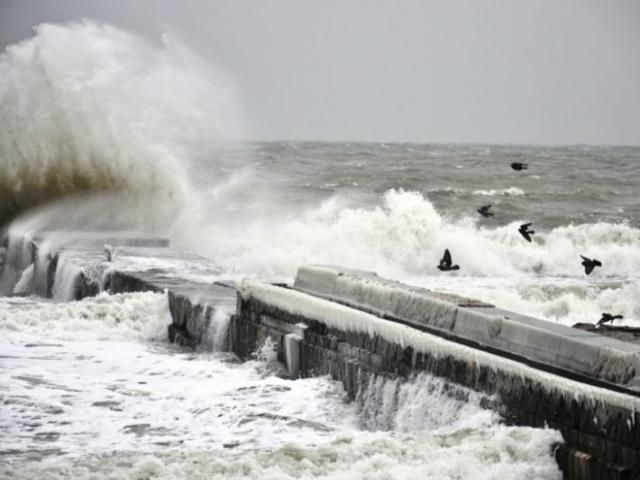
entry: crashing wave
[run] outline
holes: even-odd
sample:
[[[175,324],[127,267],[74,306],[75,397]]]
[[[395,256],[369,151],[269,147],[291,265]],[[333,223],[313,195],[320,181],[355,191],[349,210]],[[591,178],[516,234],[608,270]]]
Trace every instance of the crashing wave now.
[[[417,191],[389,190],[384,195],[380,205],[360,208],[346,207],[335,198],[297,217],[272,221],[256,216],[244,216],[240,224],[213,225],[216,229],[224,228],[225,235],[206,235],[206,244],[201,245],[201,251],[209,253],[230,270],[273,274],[292,275],[298,265],[313,263],[338,265],[374,271],[391,278],[437,274],[436,266],[445,248],[450,249],[455,261],[461,265],[460,275],[488,277],[556,276],[584,277],[579,254],[597,257],[607,267],[593,274],[590,278],[620,277],[640,272],[640,230],[627,225],[602,222],[558,227],[546,232],[538,232],[533,243],[524,242],[517,230],[522,220],[494,228],[480,227],[476,218],[452,219],[438,212],[432,203]]]
[[[61,197],[110,192],[133,200],[153,196],[172,206],[190,203],[190,189],[185,166],[190,152],[237,134],[233,90],[227,80],[173,39],[165,36],[159,46],[111,26],[86,21],[64,25],[43,24],[37,27],[32,38],[7,48],[0,59],[0,225],[25,210]]]

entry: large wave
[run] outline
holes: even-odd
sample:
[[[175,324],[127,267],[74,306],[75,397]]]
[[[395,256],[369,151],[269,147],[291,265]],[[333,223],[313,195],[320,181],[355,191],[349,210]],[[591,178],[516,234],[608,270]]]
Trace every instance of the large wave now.
[[[100,192],[114,193],[117,198],[127,197],[128,205],[149,203],[148,196],[164,200],[166,205],[180,206],[191,202],[186,163],[188,158],[218,141],[239,135],[239,124],[233,87],[226,77],[201,60],[173,38],[165,35],[158,45],[111,26],[87,21],[63,25],[43,24],[37,27],[32,38],[7,48],[0,58],[0,225],[28,208],[62,197]]]
[[[457,276],[539,276],[584,277],[580,254],[599,258],[604,266],[593,273],[590,278],[601,279],[631,275],[640,271],[640,230],[624,224],[599,223],[561,226],[548,232],[537,232],[532,243],[526,242],[518,232],[519,221],[495,228],[486,228],[478,224],[475,218],[452,219],[437,211],[431,202],[418,192],[390,189],[383,196],[379,205],[367,207],[349,207],[336,197],[305,213],[277,218],[245,214],[241,225],[225,224],[225,236],[207,237],[207,244],[200,246],[229,268],[283,275],[292,274],[298,265],[306,263],[329,263],[370,270],[397,278],[438,274],[436,266],[445,248],[450,249],[455,262],[462,266]]]
[[[579,322],[596,322],[604,311],[624,314],[626,323],[637,324],[640,319],[640,230],[629,225],[602,222],[566,225],[535,233],[532,244],[525,241],[517,231],[524,220],[497,227],[487,227],[475,218],[452,218],[438,211],[430,201],[417,191],[388,190],[378,205],[353,207],[337,196],[301,214],[287,213],[266,217],[262,214],[242,213],[239,224],[223,219],[214,229],[225,235],[210,234],[197,248],[211,256],[227,271],[255,273],[287,280],[293,276],[297,267],[304,264],[332,264],[373,271],[387,277],[441,291],[447,291],[487,301],[500,307],[570,325]],[[443,274],[436,268],[445,248],[450,249],[455,263],[461,266],[460,271]],[[586,277],[580,255],[598,258],[604,265]]]

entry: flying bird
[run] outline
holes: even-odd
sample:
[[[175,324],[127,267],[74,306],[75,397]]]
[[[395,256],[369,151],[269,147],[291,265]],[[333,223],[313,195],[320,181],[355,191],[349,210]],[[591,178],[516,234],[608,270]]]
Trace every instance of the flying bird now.
[[[452,260],[451,255],[448,249],[445,249],[444,255],[440,261],[439,265],[436,267],[442,271],[446,271],[457,270],[460,268],[458,265],[452,265]]]
[[[603,313],[601,319],[597,322],[596,326],[602,325],[608,322],[613,322],[613,320],[619,319],[623,319],[623,315],[612,315],[609,313]]]
[[[532,240],[530,235],[536,234],[534,230],[530,230],[529,228],[532,224],[530,221],[530,223],[522,224],[519,228],[519,233],[529,242],[533,241]]]
[[[600,267],[603,265],[602,264],[599,260],[595,259],[591,259],[587,257],[580,255],[580,256],[583,260],[581,264],[585,267],[585,271],[586,275],[588,275],[593,271],[596,266]]]
[[[490,217],[494,215],[493,213],[489,211],[492,205],[490,204],[482,206],[476,211],[485,218],[487,217]]]
[[[516,162],[514,162],[510,165],[513,170],[519,171],[528,169],[528,164],[524,163]]]

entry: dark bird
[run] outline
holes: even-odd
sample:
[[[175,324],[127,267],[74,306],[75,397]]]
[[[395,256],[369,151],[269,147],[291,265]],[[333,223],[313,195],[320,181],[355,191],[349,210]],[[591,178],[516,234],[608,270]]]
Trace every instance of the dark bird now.
[[[532,224],[530,221],[530,223],[522,224],[519,228],[519,233],[529,242],[533,241],[532,240],[530,235],[536,234],[534,230],[530,230],[529,228]]]
[[[443,256],[437,268],[441,270],[441,271],[445,271],[458,270],[460,267],[457,265],[452,265],[452,262],[451,255],[448,249],[445,249],[444,255]]]
[[[528,164],[524,163],[516,162],[514,162],[510,165],[513,170],[519,171],[528,169]]]
[[[484,217],[490,217],[494,215],[493,213],[489,211],[492,205],[490,203],[489,205],[485,205],[480,207],[477,211],[481,215]]]
[[[587,257],[580,255],[582,259],[583,259],[582,264],[585,268],[585,273],[588,275],[593,271],[596,266],[600,267],[603,265],[602,264],[599,260],[595,259],[591,259]]]
[[[609,313],[603,313],[601,319],[597,322],[597,326],[604,324],[608,322],[613,322],[613,320],[619,319],[623,319],[623,315],[612,315]]]

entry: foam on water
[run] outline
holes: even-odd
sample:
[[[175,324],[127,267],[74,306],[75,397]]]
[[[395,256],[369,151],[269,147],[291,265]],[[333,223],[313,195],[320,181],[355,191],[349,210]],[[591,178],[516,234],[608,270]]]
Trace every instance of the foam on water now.
[[[169,321],[166,296],[152,293],[103,296],[93,299],[65,304],[26,304],[2,303],[0,313],[1,346],[4,357],[0,369],[0,388],[4,409],[0,424],[3,440],[3,454],[0,461],[34,459],[52,454],[74,456],[131,450],[154,451],[164,446],[203,447],[221,448],[224,443],[241,448],[268,448],[298,439],[303,443],[321,441],[341,425],[346,428],[355,423],[355,408],[345,402],[341,384],[323,379],[311,379],[292,382],[270,375],[275,355],[244,364],[236,363],[229,355],[196,353],[177,349],[166,344],[166,328]]]
[[[264,168],[275,172],[257,189],[253,166],[224,168],[214,149],[216,141],[239,137],[236,98],[229,80],[168,35],[155,44],[108,25],[88,21],[64,25],[40,25],[29,40],[8,48],[0,57],[0,145],[0,223],[23,213],[9,230],[6,260],[0,291],[24,294],[44,291],[51,244],[42,244],[34,265],[29,239],[46,229],[128,229],[169,232],[175,245],[209,255],[214,263],[200,266],[181,260],[137,259],[115,249],[113,263],[122,269],[167,270],[167,275],[203,283],[249,275],[289,279],[300,264],[323,263],[373,270],[384,276],[477,297],[524,313],[569,323],[605,310],[640,319],[640,232],[635,224],[621,222],[620,211],[634,219],[635,206],[609,187],[573,192],[586,204],[575,218],[571,208],[561,209],[560,221],[543,211],[547,228],[538,228],[532,244],[525,243],[516,230],[534,212],[525,205],[540,199],[535,186],[555,179],[537,166],[550,154],[522,147],[535,175],[510,176],[498,185],[489,158],[500,154],[506,169],[517,147],[404,146],[400,157],[395,145],[343,145],[347,156],[328,165],[307,152],[335,151],[325,145],[272,144],[258,148]],[[273,341],[267,341],[255,360],[242,365],[218,351],[225,350],[230,310],[217,307],[206,342],[217,354],[187,352],[166,345],[168,315],[166,295],[144,293],[108,296],[65,304],[43,303],[30,298],[0,302],[0,396],[2,401],[0,475],[15,478],[331,478],[561,478],[551,458],[550,445],[561,438],[555,431],[503,427],[494,414],[482,408],[480,396],[424,374],[407,381],[375,379],[359,393],[356,404],[346,404],[341,385],[326,379],[283,380]],[[343,328],[370,332],[379,327],[389,338],[443,355],[459,347],[376,323],[372,316],[341,317],[321,304],[312,312]],[[99,275],[66,261],[61,254],[52,293],[57,300],[72,299],[78,274]],[[529,376],[537,372],[460,347],[460,356]],[[476,219],[474,203],[486,197],[501,205],[505,221]],[[547,386],[598,398],[604,393],[540,373]],[[439,275],[435,267],[446,247],[463,269],[452,275]],[[610,152],[631,180],[637,169],[634,151]],[[585,279],[578,255],[600,258],[604,266]],[[591,212],[613,195],[622,202],[615,211]],[[195,158],[201,160],[195,180],[187,175]],[[559,198],[575,188],[563,184],[555,193]],[[259,295],[267,291],[249,282],[244,287]],[[419,188],[442,200],[438,208]],[[194,190],[194,184],[208,193],[204,200]],[[296,310],[295,298],[279,299]],[[620,192],[636,188],[619,181]],[[568,160],[584,158],[573,149]],[[206,223],[201,201],[208,201]],[[286,171],[276,171],[282,156]]]
[[[515,187],[508,187],[510,188],[502,189],[476,190],[472,192],[473,195],[486,196],[520,196],[526,194],[522,189]]]
[[[536,234],[532,244],[525,242],[517,231],[521,221],[494,228],[479,226],[475,218],[452,219],[438,212],[430,201],[418,192],[391,190],[385,192],[381,206],[356,208],[345,207],[339,198],[334,198],[296,218],[286,218],[276,223],[264,223],[258,218],[245,218],[241,230],[227,229],[225,236],[207,237],[207,245],[202,245],[203,250],[209,249],[227,268],[248,271],[273,272],[292,275],[298,265],[309,263],[335,264],[374,271],[395,278],[433,273],[445,248],[449,248],[454,258],[462,267],[460,275],[485,276],[584,276],[580,254],[599,258],[606,267],[595,271],[591,278],[632,275],[640,271],[640,230],[624,224],[601,223],[564,226]]]
[[[206,235],[207,242],[198,247],[215,258],[225,271],[254,273],[290,279],[299,265],[312,263],[337,265],[374,271],[386,277],[479,298],[504,308],[571,325],[579,321],[597,321],[603,311],[621,313],[630,324],[640,322],[640,296],[631,294],[640,288],[640,230],[624,223],[573,224],[537,232],[532,243],[526,242],[518,232],[518,226],[527,219],[496,227],[486,227],[474,217],[450,218],[437,211],[431,202],[418,192],[391,190],[385,193],[381,206],[353,208],[336,196],[299,216],[267,220],[247,216],[240,225],[224,223],[225,235]],[[445,248],[450,249],[455,263],[461,265],[461,271],[441,275],[436,268]],[[598,258],[604,264],[587,277],[582,266],[580,255]]]
[[[46,334],[47,338],[62,340],[81,339],[123,339],[128,338],[151,339],[166,339],[166,326],[171,322],[166,296],[149,292],[142,293],[109,295],[103,294],[77,302],[65,303],[53,303],[40,301],[24,305],[11,302],[0,302],[0,329],[34,335]]]
[[[279,378],[284,367],[277,362],[276,344],[268,338],[254,360],[238,364],[227,354],[184,351],[166,344],[166,326],[169,320],[166,296],[151,292],[97,297],[61,305],[25,299],[0,302],[0,347],[4,355],[0,368],[0,394],[4,408],[0,423],[3,445],[0,457],[0,478],[150,478],[185,479],[199,475],[211,478],[350,478],[354,476],[400,478],[419,474],[441,478],[478,478],[476,469],[491,473],[491,478],[508,479],[514,473],[552,479],[561,478],[551,458],[551,444],[560,439],[558,432],[501,426],[499,417],[481,407],[481,396],[425,374],[405,382],[381,379],[362,389],[355,403],[347,403],[342,385],[325,377],[294,380]],[[220,313],[218,332],[225,331],[226,318]],[[383,402],[376,391],[388,392]]]
[[[549,456],[551,444],[561,438],[555,431],[524,428],[494,427],[481,430],[438,435],[421,434],[375,435],[343,435],[328,443],[318,446],[302,446],[297,442],[273,450],[261,451],[235,452],[227,450],[175,451],[146,455],[134,454],[84,458],[80,460],[28,465],[9,470],[11,477],[16,479],[45,478],[55,480],[72,477],[79,480],[99,480],[117,478],[179,480],[187,478],[228,479],[318,479],[351,480],[355,478],[398,480],[417,478],[437,480],[516,480],[524,478],[534,478],[538,480],[558,480],[563,477]]]

